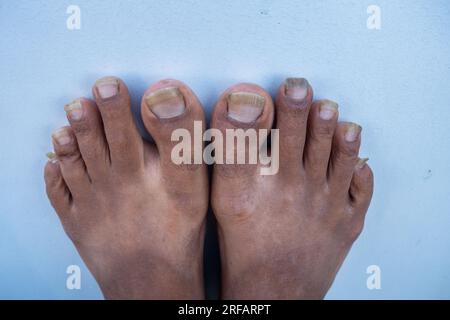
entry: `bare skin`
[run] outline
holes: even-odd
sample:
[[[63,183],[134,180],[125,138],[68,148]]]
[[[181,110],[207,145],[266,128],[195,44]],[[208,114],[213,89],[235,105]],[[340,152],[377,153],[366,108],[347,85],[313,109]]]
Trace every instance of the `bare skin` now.
[[[125,84],[117,78],[108,77],[98,80],[93,88],[94,101],[82,98],[65,107],[70,125],[53,133],[55,156],[45,167],[45,178],[48,197],[59,216],[64,228],[97,281],[105,297],[111,299],[144,299],[148,298],[169,299],[204,299],[203,270],[203,248],[205,219],[208,203],[208,184],[207,171],[204,165],[174,165],[170,157],[173,144],[170,139],[173,129],[184,128],[192,132],[194,120],[204,121],[203,109],[192,91],[179,81],[171,80],[160,81],[149,88],[143,96],[141,112],[145,127],[154,139],[154,144],[143,141],[134,124],[130,107],[130,98]]]
[[[215,106],[211,127],[223,131],[228,128],[272,128],[274,120],[280,136],[279,150],[280,166],[278,174],[269,176],[260,176],[260,165],[215,165],[212,183],[212,206],[218,221],[222,266],[222,298],[227,299],[319,299],[325,296],[349,250],[362,230],[365,216],[373,191],[373,175],[368,165],[358,157],[361,129],[358,125],[346,122],[338,122],[337,104],[327,100],[312,102],[313,92],[306,80],[290,78],[279,87],[275,104],[268,93],[258,86],[250,84],[238,84],[227,90]],[[230,93],[236,93],[244,99],[230,99]],[[254,97],[245,100],[246,92]]]

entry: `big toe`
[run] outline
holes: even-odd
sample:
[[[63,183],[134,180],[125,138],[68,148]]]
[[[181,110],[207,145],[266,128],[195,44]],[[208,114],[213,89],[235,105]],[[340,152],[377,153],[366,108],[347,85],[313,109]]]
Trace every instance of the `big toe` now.
[[[198,135],[201,139],[205,126],[205,117],[202,105],[199,100],[190,88],[180,81],[169,79],[159,81],[151,86],[146,90],[141,103],[141,114],[145,127],[155,141],[159,156],[159,163],[164,175],[169,177],[173,183],[196,183],[195,180],[200,179],[199,183],[203,183],[207,173],[196,175],[197,169],[206,170],[203,161],[203,143],[194,138]]]
[[[258,168],[259,148],[265,141],[272,126],[274,118],[274,109],[271,97],[266,91],[257,85],[245,83],[241,83],[233,86],[226,90],[221,96],[215,106],[212,117],[211,124],[211,128],[217,131],[213,132],[214,136],[214,142],[216,155],[215,162],[215,172],[220,175],[230,178],[236,178],[254,176],[257,172]]]

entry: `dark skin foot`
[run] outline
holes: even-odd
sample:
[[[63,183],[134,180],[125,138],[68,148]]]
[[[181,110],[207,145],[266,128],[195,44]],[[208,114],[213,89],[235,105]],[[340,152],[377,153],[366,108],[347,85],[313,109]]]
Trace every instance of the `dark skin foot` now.
[[[48,197],[59,216],[64,228],[88,267],[98,282],[105,297],[112,299],[148,298],[169,299],[204,299],[203,270],[203,249],[205,218],[208,202],[208,179],[205,165],[174,166],[170,158],[172,146],[171,133],[175,128],[184,128],[192,132],[194,120],[204,121],[204,112],[197,98],[187,86],[177,80],[166,80],[156,83],[146,91],[142,100],[142,117],[146,128],[156,142],[152,144],[143,141],[134,124],[130,108],[130,98],[126,86],[119,78],[107,77],[96,82],[93,89],[95,101],[81,98],[66,106],[70,126],[59,129],[53,135],[55,157],[45,166],[45,178]]]
[[[226,299],[322,299],[330,287],[340,267],[352,245],[362,230],[365,216],[373,193],[373,177],[371,169],[358,156],[361,128],[354,123],[338,122],[338,109],[336,103],[326,100],[312,102],[313,90],[305,79],[289,79],[280,86],[275,103],[271,101],[270,95],[258,86],[250,84],[238,84],[227,90],[218,101],[213,114],[211,127],[223,131],[228,128],[271,128],[276,117],[275,128],[279,129],[279,150],[280,166],[278,174],[266,176],[260,175],[259,165],[225,165],[215,164],[212,186],[212,206],[218,221],[222,264],[222,296]],[[230,99],[230,94],[237,92],[262,97],[242,100]],[[258,111],[258,101],[265,101]]]

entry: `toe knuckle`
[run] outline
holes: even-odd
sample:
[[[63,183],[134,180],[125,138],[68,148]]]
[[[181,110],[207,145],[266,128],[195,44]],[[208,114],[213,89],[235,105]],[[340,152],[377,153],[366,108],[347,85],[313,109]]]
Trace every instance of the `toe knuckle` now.
[[[330,125],[319,125],[321,126],[317,126],[313,132],[315,133],[313,133],[317,139],[321,139],[325,138],[329,139],[333,136],[334,132],[334,127]]]
[[[352,145],[342,145],[344,146],[340,146],[337,153],[336,153],[338,157],[345,158],[353,159],[354,157],[356,160],[357,154],[357,147],[356,147]]]
[[[72,127],[75,133],[75,135],[80,136],[80,135],[82,136],[87,135],[90,131],[90,126],[88,122],[86,121],[81,121],[73,125],[72,126]]]

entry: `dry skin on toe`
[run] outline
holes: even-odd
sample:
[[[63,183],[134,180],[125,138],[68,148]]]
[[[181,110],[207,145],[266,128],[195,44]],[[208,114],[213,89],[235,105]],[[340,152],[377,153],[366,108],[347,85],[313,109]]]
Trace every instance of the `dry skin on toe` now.
[[[222,297],[226,299],[295,299],[324,297],[352,244],[362,230],[365,215],[372,195],[373,179],[371,170],[364,159],[359,160],[358,153],[361,137],[361,127],[353,123],[338,122],[338,104],[328,100],[312,102],[312,88],[304,78],[289,78],[281,85],[274,104],[262,88],[249,84],[239,84],[228,89],[218,101],[213,113],[211,127],[224,131],[228,128],[279,128],[279,150],[280,166],[278,174],[270,176],[262,176],[257,165],[248,165],[244,171],[239,165],[215,165],[213,175],[211,201],[218,222],[222,264]],[[247,100],[247,104],[234,104],[232,96],[236,92],[244,96],[246,92],[254,98]],[[262,111],[258,101],[265,101]]]
[[[203,110],[197,98],[187,86],[177,80],[163,80],[148,88],[142,100],[142,117],[146,128],[157,144],[144,143],[135,126],[130,107],[130,98],[124,82],[114,77],[106,77],[97,81],[93,88],[94,101],[82,98],[69,103],[65,108],[70,125],[57,130],[52,136],[55,152],[48,155],[49,160],[45,168],[45,178],[48,197],[59,216],[65,230],[99,284],[105,297],[115,299],[149,298],[166,299],[200,299],[204,297],[203,270],[203,245],[205,218],[208,202],[208,182],[206,168],[203,164],[187,169],[171,165],[170,158],[171,141],[169,133],[175,128],[184,128],[192,133],[194,121],[204,121]]]

